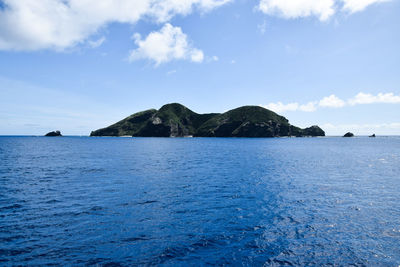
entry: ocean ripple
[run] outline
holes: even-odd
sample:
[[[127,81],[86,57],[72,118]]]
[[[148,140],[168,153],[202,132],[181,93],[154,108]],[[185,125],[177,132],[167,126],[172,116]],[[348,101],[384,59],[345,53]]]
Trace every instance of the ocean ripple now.
[[[65,137],[57,139],[30,137],[0,137],[0,265],[58,265],[121,266],[142,265],[185,266],[224,265],[243,266],[398,266],[400,262],[400,138],[359,138],[348,140],[340,138],[289,138],[281,139],[213,138],[105,138]]]

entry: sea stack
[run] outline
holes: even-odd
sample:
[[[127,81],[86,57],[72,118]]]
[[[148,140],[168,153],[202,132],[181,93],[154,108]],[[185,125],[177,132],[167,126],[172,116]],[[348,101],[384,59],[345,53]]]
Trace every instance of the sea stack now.
[[[61,132],[59,131],[53,131],[48,133],[44,136],[49,137],[57,137],[62,136]]]
[[[368,137],[372,137],[373,138],[377,136],[374,134],[373,134]]]
[[[350,132],[348,132],[342,137],[354,137],[354,134]]]

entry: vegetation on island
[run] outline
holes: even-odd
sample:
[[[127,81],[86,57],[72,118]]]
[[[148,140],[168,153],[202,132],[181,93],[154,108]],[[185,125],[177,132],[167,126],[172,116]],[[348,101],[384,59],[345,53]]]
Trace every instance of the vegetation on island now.
[[[149,137],[183,137],[187,136],[202,137],[276,137],[295,136],[299,137],[306,136],[325,136],[325,132],[319,126],[313,126],[304,129],[291,125],[285,117],[281,116],[270,110],[257,106],[244,106],[222,113],[199,114],[178,103],[173,103],[162,106],[159,110],[151,109],[136,113],[110,126],[91,132],[90,136],[126,136]]]

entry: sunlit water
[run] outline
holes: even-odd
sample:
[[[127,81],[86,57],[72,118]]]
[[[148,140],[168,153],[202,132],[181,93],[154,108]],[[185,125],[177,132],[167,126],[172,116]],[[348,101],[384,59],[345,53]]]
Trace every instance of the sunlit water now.
[[[99,138],[77,137],[48,138],[40,137],[0,137],[0,265],[158,265],[177,266],[222,265],[251,266],[274,265],[337,265],[398,266],[400,262],[400,138],[287,138],[283,139],[147,138]]]

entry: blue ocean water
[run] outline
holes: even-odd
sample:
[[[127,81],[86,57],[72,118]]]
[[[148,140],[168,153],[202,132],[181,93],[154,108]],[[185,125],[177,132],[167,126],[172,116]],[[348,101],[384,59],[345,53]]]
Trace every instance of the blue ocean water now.
[[[177,266],[232,265],[238,266],[323,265],[399,266],[400,262],[400,138],[275,138],[271,139],[219,138],[100,138],[78,137],[47,138],[42,137],[0,137],[0,265],[154,265]]]

